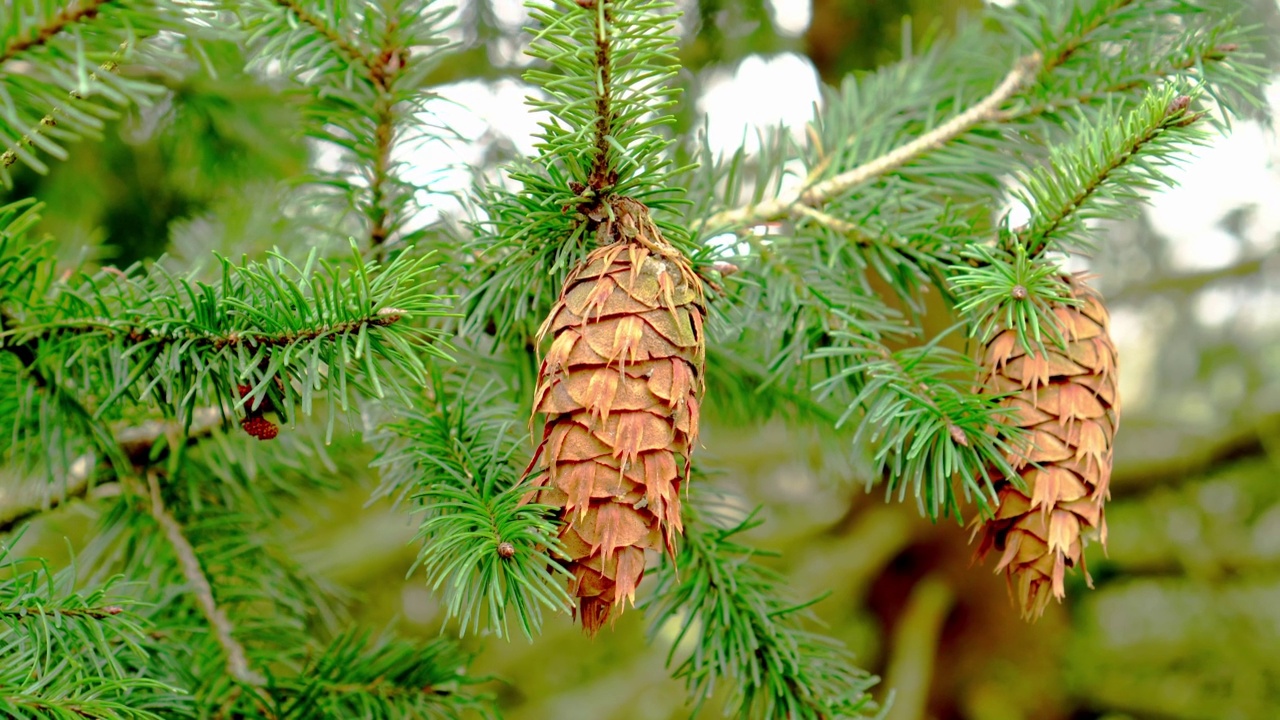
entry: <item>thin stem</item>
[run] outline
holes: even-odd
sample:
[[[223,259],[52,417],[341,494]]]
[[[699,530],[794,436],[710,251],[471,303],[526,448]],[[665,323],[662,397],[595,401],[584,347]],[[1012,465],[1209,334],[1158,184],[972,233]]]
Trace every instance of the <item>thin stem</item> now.
[[[1067,222],[1107,181],[1117,171],[1129,163],[1142,149],[1172,128],[1189,125],[1202,117],[1202,113],[1186,113],[1186,95],[1175,100],[1166,111],[1163,120],[1140,135],[1128,139],[1121,152],[1117,153],[1078,189],[1074,195],[1048,215],[1049,221],[1047,225],[1033,233],[1027,230],[1016,233],[1016,237],[1030,255],[1037,255],[1046,249],[1053,234]]]
[[[723,211],[709,217],[702,227],[715,229],[748,227],[785,218],[800,212],[799,206],[816,207],[870,180],[901,167],[920,155],[937,149],[978,124],[998,117],[1000,106],[1017,92],[1038,71],[1041,56],[1033,54],[1021,58],[998,86],[980,102],[933,130],[881,156],[828,180],[756,205]]]
[[[49,618],[58,617],[88,618],[97,620],[106,619],[118,615],[125,610],[119,606],[88,607],[80,608],[53,608],[38,606],[10,606],[0,610],[0,616],[17,620],[27,617],[38,616]]]
[[[309,26],[332,44],[350,60],[365,66],[369,70],[371,78],[379,73],[378,64],[372,57],[364,52],[353,43],[344,38],[339,32],[308,12],[295,0],[277,0],[278,4],[294,15],[299,21]]]
[[[194,549],[183,533],[183,528],[163,504],[156,472],[149,472],[147,478],[151,496],[151,514],[161,528],[165,536],[173,548],[183,573],[202,613],[213,629],[218,642],[225,652],[228,673],[240,683],[255,687],[265,685],[267,679],[250,667],[244,648],[234,636],[234,629],[224,610],[216,603],[211,586],[202,569]]]
[[[612,20],[608,0],[598,0],[589,6],[595,10],[595,67],[597,75],[596,116],[594,139],[594,158],[588,181],[590,188],[598,192],[613,186],[617,181],[617,170],[612,168],[610,160],[611,144],[609,140],[613,133],[614,120],[611,93],[611,70],[611,44],[609,31]]]
[[[64,8],[49,19],[47,24],[31,28],[27,33],[11,38],[0,52],[0,65],[29,50],[46,44],[54,37],[71,25],[96,18],[101,7],[115,0],[85,0],[82,3]]]
[[[403,47],[396,41],[394,20],[388,23],[378,55],[370,69],[370,77],[377,95],[374,104],[375,119],[373,165],[370,186],[371,197],[369,211],[370,227],[369,236],[370,246],[376,248],[379,260],[384,254],[383,245],[391,235],[393,221],[392,214],[387,206],[388,198],[387,184],[392,180],[390,170],[396,113],[395,84],[403,72],[408,60],[408,49]]]

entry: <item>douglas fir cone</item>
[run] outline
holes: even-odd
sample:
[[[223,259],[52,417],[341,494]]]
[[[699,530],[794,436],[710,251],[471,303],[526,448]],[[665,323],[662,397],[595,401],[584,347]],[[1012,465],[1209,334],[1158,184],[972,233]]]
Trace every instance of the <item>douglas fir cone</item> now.
[[[1004,402],[1015,410],[1014,423],[1026,431],[1025,441],[1009,459],[1025,484],[1025,493],[1006,480],[996,483],[1000,503],[994,518],[979,524],[974,532],[981,535],[979,558],[993,551],[1000,553],[996,571],[1005,573],[1025,618],[1034,619],[1042,614],[1051,596],[1064,597],[1064,574],[1067,567],[1084,569],[1083,536],[1093,530],[1105,545],[1106,531],[1103,504],[1109,493],[1113,441],[1119,414],[1115,349],[1109,334],[1109,316],[1098,294],[1076,275],[1065,279],[1079,305],[1054,307],[1055,327],[1063,342],[1047,339],[1041,352],[1028,353],[1011,328],[1002,330],[985,346],[983,390],[990,393],[1012,393]]]
[[[549,333],[555,338],[541,364],[533,411],[545,415],[544,435],[527,473],[535,472],[533,499],[563,508],[560,537],[569,556],[578,614],[587,633],[597,633],[614,606],[633,598],[645,568],[645,549],[673,550],[674,534],[681,532],[679,488],[688,479],[690,454],[697,437],[704,359],[703,321],[705,310],[702,285],[685,258],[663,238],[642,203],[624,198],[613,202],[613,220],[602,220],[598,236],[602,244],[568,275],[560,297],[540,330],[539,341]]]

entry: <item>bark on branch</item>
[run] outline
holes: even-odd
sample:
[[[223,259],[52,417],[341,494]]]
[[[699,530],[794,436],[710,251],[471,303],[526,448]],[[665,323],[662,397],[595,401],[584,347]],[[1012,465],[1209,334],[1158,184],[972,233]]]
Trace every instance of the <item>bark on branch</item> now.
[[[997,88],[975,105],[933,130],[870,161],[827,180],[755,205],[723,211],[713,215],[703,224],[703,228],[735,230],[785,218],[809,208],[820,206],[831,199],[846,193],[855,187],[902,166],[918,156],[941,147],[978,124],[998,117],[1002,105],[1037,73],[1042,59],[1037,53],[1019,59]]]

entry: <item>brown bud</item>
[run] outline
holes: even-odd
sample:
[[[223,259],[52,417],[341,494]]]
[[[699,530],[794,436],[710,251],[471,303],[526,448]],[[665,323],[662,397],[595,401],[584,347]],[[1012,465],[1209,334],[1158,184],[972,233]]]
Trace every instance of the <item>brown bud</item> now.
[[[497,552],[500,557],[504,559],[508,559],[514,556],[516,551],[514,546],[512,543],[503,541],[497,545]]]
[[[718,261],[713,263],[713,268],[724,277],[728,277],[740,271],[740,268],[735,264],[724,261]]]

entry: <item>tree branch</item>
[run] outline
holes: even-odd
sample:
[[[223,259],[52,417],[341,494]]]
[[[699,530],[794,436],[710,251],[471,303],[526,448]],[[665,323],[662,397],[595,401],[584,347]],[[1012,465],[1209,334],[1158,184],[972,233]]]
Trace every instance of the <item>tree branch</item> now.
[[[1172,64],[1159,74],[1129,80],[1057,100],[1039,103],[1016,110],[1000,112],[994,119],[1000,122],[1010,122],[1018,120],[1027,120],[1099,100],[1104,100],[1116,94],[1137,89],[1162,77],[1194,68],[1205,62],[1216,62],[1225,60],[1230,53],[1240,49],[1236,43],[1226,43],[1212,48],[1200,54],[1194,54],[1179,62]]]
[[[395,107],[394,86],[406,67],[409,57],[409,49],[394,41],[395,21],[389,18],[376,52],[366,52],[321,19],[309,13],[295,0],[277,0],[278,4],[337,48],[341,53],[364,69],[364,74],[373,86],[376,96],[373,106],[374,126],[373,164],[369,181],[370,201],[367,215],[370,223],[369,243],[380,259],[385,253],[382,247],[391,235],[390,214],[386,206],[387,196],[387,185],[390,180],[391,154],[394,139]]]
[[[77,617],[101,620],[118,615],[125,610],[119,606],[88,607],[80,608],[53,608],[34,605],[17,605],[0,609],[0,617],[5,617],[14,620],[35,616],[48,617]]]
[[[115,0],[85,0],[81,4],[64,8],[49,19],[47,24],[32,28],[25,34],[11,38],[0,52],[0,65],[33,48],[47,43],[54,37],[71,25],[96,18],[101,7]],[[14,11],[11,4],[8,11]]]
[[[610,168],[609,156],[611,148],[610,138],[613,133],[613,113],[611,93],[611,47],[609,33],[609,26],[612,20],[607,0],[596,0],[595,2],[579,3],[596,11],[595,30],[594,34],[596,43],[594,59],[597,77],[596,116],[594,139],[594,157],[588,181],[591,189],[599,192],[617,183],[617,172]]]
[[[1270,259],[1266,257],[1255,257],[1224,267],[1205,271],[1182,273],[1158,277],[1146,282],[1129,283],[1107,297],[1113,303],[1137,300],[1147,296],[1168,293],[1193,294],[1221,280],[1244,278],[1266,272]]]
[[[349,59],[364,66],[369,70],[371,79],[378,71],[378,64],[373,58],[320,19],[309,13],[295,0],[277,0],[278,4],[292,14],[302,23],[309,26],[333,45]]]
[[[1035,256],[1047,249],[1051,237],[1060,229],[1119,171],[1130,163],[1143,149],[1174,128],[1188,126],[1203,117],[1203,112],[1188,112],[1190,97],[1183,95],[1177,97],[1164,109],[1163,116],[1139,135],[1127,138],[1122,146],[1103,163],[1092,168],[1092,174],[1081,182],[1072,195],[1045,214],[1048,223],[1039,224],[1034,221],[1011,236],[1026,248],[1029,255]],[[1061,168],[1055,165],[1054,172],[1061,172]]]
[[[151,513],[174,550],[183,573],[202,613],[213,628],[218,642],[226,653],[227,669],[230,675],[242,684],[256,687],[266,684],[266,678],[249,666],[244,648],[234,636],[234,629],[222,608],[217,605],[210,584],[203,571],[193,548],[183,533],[183,528],[164,506],[155,472],[148,472],[147,478],[151,496]]]
[[[1037,53],[1019,59],[997,88],[977,104],[931,131],[883,155],[828,180],[759,204],[720,212],[713,215],[703,223],[702,228],[741,228],[781,219],[800,212],[800,206],[816,207],[870,180],[901,167],[916,157],[939,148],[978,124],[998,117],[1000,106],[1017,92],[1038,70],[1041,60]]]
[[[95,469],[93,454],[85,454],[73,461],[58,495],[51,495],[52,485],[40,482],[35,492],[14,498],[8,497],[8,492],[0,491],[0,534],[10,533],[23,523],[40,514],[54,509],[73,499],[85,497],[91,489],[90,481]],[[169,433],[182,430],[181,425],[173,421],[149,421],[140,425],[122,429],[114,438],[127,458],[138,468],[146,463],[155,441]],[[210,435],[214,429],[221,426],[224,414],[219,408],[201,408],[196,410],[187,438],[190,443]]]
[[[885,720],[922,720],[927,717],[926,711],[940,639],[947,615],[955,603],[955,594],[946,581],[937,576],[930,575],[920,580],[911,593],[901,619],[893,634],[889,663],[885,674],[886,686],[895,689],[895,700],[885,716]]]
[[[0,166],[7,168],[15,164],[18,159],[18,153],[15,148],[23,146],[34,147],[32,136],[37,136],[58,125],[58,117],[67,114],[66,104],[56,106],[45,115],[14,144],[9,146],[0,156]],[[119,68],[119,60],[123,57],[127,44],[123,44],[111,58],[99,65],[99,70],[115,73]],[[69,98],[73,101],[84,99],[82,93],[74,89],[69,92]],[[97,72],[89,74],[89,82],[98,82]]]
[[[1204,474],[1216,467],[1249,458],[1277,455],[1276,448],[1280,443],[1280,413],[1257,418],[1249,427],[1234,429],[1219,436],[1206,439],[1202,433],[1161,431],[1156,449],[1167,448],[1157,459],[1116,463],[1111,479],[1111,491],[1114,499],[1142,494],[1157,486],[1166,486],[1178,480]]]

